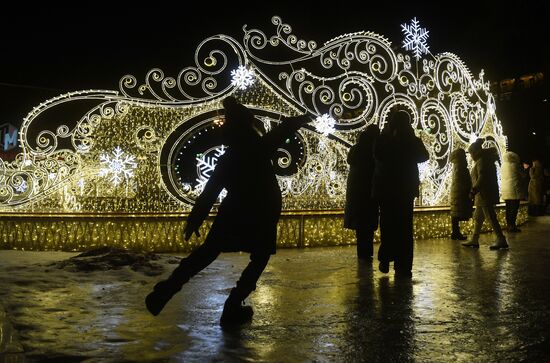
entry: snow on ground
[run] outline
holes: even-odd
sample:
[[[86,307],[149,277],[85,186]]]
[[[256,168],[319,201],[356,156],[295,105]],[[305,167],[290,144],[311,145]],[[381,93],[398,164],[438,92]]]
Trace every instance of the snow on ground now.
[[[146,254],[110,249],[104,249],[85,254],[62,252],[37,252],[4,250],[0,251],[0,302],[4,307],[27,357],[39,361],[46,358],[53,362],[70,361],[79,361],[92,357],[109,359],[124,355],[132,357],[133,329],[141,329],[140,334],[150,330],[151,317],[144,307],[143,299],[153,284],[161,278],[160,274],[170,272],[179,260],[177,256]],[[134,326],[121,334],[120,328],[126,320],[131,320]],[[120,349],[123,345],[130,352],[121,354]],[[166,334],[166,332],[151,330],[151,334]],[[135,351],[134,357],[138,357],[139,352]],[[128,319],[127,315],[136,315]],[[146,353],[142,358],[148,358]]]

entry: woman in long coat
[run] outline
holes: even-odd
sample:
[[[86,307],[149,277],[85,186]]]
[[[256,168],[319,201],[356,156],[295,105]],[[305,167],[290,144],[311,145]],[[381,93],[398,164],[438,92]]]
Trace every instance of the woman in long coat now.
[[[251,306],[243,306],[244,299],[256,288],[256,283],[267,264],[271,255],[276,253],[277,224],[281,211],[282,199],[272,162],[272,158],[280,144],[311,119],[306,116],[286,118],[279,126],[262,136],[253,128],[254,118],[252,112],[232,97],[227,97],[223,103],[225,110],[225,121],[222,127],[222,136],[229,149],[219,159],[216,167],[188,217],[184,233],[187,241],[194,232],[198,236],[199,228],[207,216],[221,191],[225,188],[227,193],[220,205],[212,226],[203,244],[182,260],[169,278],[156,284],[153,290],[146,298],[146,306],[153,315],[158,315],[168,301],[181,289],[183,284],[215,260],[221,252],[241,251],[250,253],[250,261],[226,300],[220,321],[221,325],[237,325],[248,321],[253,313]]]
[[[350,229],[355,230],[357,245],[357,255],[359,259],[372,260],[373,256],[373,242],[374,232],[378,227],[378,220],[379,216],[378,203],[371,197],[372,185],[372,180],[375,163],[373,153],[374,142],[379,134],[379,128],[375,125],[369,125],[359,136],[357,143],[351,147],[348,153],[347,161],[350,167],[347,182],[346,200],[344,222],[344,227]]]
[[[374,147],[375,167],[373,182],[373,196],[380,204],[380,226],[381,244],[378,251],[379,270],[385,273],[389,272],[389,262],[394,261],[395,277],[412,278],[412,269],[414,249],[413,238],[413,205],[415,197],[419,196],[419,177],[418,164],[428,160],[429,154],[420,138],[416,137],[412,128],[409,112],[393,109],[388,117],[388,123],[377,139]]]
[[[502,198],[505,202],[506,206],[506,212],[507,232],[518,232],[520,231],[516,224],[516,220],[520,202],[520,200],[524,198],[522,190],[522,176],[519,156],[515,153],[508,150],[503,157],[503,163],[501,171],[501,189]]]
[[[451,180],[450,197],[450,207],[452,227],[451,239],[456,240],[466,240],[467,238],[461,233],[460,228],[459,221],[465,221],[471,218],[473,209],[472,202],[469,196],[471,188],[471,179],[467,163],[465,150],[461,148],[458,148],[451,153],[450,160],[453,165]]]

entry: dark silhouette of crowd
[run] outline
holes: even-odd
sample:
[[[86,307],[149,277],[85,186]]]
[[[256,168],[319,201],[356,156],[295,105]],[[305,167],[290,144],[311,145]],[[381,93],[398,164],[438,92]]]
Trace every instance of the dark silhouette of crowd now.
[[[388,113],[387,124],[376,138],[377,131],[369,126],[360,136],[356,148],[352,148],[348,157],[350,165],[346,203],[345,226],[356,230],[358,241],[358,258],[368,258],[372,252],[372,237],[379,216],[380,226],[380,246],[378,251],[379,271],[389,273],[389,266],[392,261],[396,277],[412,278],[413,250],[413,215],[414,199],[419,196],[419,178],[418,163],[428,160],[429,154],[422,142],[414,133],[409,113],[402,109],[396,108]],[[366,243],[360,240],[362,229],[368,231],[368,239]],[[358,150],[362,150],[362,161],[355,159]],[[359,207],[355,203],[366,203]],[[366,248],[359,247],[364,243]]]
[[[227,191],[204,242],[189,255],[181,261],[168,278],[157,283],[145,300],[147,309],[154,315],[158,315],[171,298],[194,276],[214,261],[221,252],[240,251],[250,253],[250,261],[226,299],[220,321],[221,326],[235,326],[251,320],[253,309],[243,302],[256,288],[256,283],[276,250],[277,226],[282,206],[282,199],[272,160],[279,145],[310,120],[307,116],[287,117],[279,125],[263,135],[255,126],[255,117],[251,111],[232,97],[224,99],[225,121],[222,127],[222,139],[228,150],[220,158],[214,171],[187,218],[184,234],[186,241],[195,233],[199,237],[199,228],[207,217],[223,189]],[[411,279],[414,255],[413,230],[413,211],[415,198],[420,196],[420,182],[418,164],[429,160],[429,153],[422,141],[413,131],[411,114],[405,109],[396,106],[388,114],[381,132],[378,125],[369,125],[360,133],[355,144],[351,146],[347,159],[349,166],[344,221],[344,227],[355,231],[358,260],[370,262],[374,259],[373,243],[375,231],[380,227],[380,244],[377,256],[380,272],[388,273],[392,262],[396,278]],[[489,222],[496,236],[495,242],[489,246],[491,250],[508,249],[508,243],[497,218],[495,208],[501,197],[499,189],[496,163],[500,162],[497,150],[492,147],[483,148],[484,140],[478,139],[466,150],[457,147],[450,155],[452,170],[449,198],[452,240],[469,240],[461,243],[466,247],[478,248],[481,228],[485,220]],[[535,159],[529,167],[521,167],[519,155],[508,150],[503,156],[502,175],[502,197],[506,205],[506,228],[509,233],[520,232],[516,220],[521,200],[528,199],[530,215],[541,215],[544,208],[544,171],[539,159]],[[461,233],[460,222],[473,218],[474,225],[470,239]],[[473,161],[473,166],[468,170],[467,152]]]

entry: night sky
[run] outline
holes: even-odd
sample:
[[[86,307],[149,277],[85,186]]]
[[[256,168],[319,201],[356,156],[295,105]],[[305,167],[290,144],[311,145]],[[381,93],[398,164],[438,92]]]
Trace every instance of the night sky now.
[[[223,7],[217,2],[203,2],[190,8],[186,0],[174,5],[164,2],[149,2],[148,6],[122,8],[108,3],[94,2],[94,6],[84,5],[57,8],[51,5],[38,9],[28,2],[15,3],[13,12],[2,11],[0,17],[1,52],[0,57],[0,121],[20,125],[22,118],[40,101],[71,91],[90,89],[118,89],[118,81],[123,75],[132,74],[142,81],[148,70],[154,67],[163,69],[166,75],[176,75],[181,68],[193,65],[194,51],[200,41],[212,35],[222,33],[232,36],[241,41],[243,24],[271,34],[275,27],[270,23],[272,15],[278,15],[293,28],[293,33],[302,39],[315,40],[320,47],[325,41],[342,34],[364,30],[379,33],[396,45],[403,40],[399,24],[410,22],[414,16],[430,33],[428,43],[431,53],[451,52],[460,56],[476,77],[483,67],[486,80],[494,81],[530,73],[548,70],[550,42],[548,27],[550,23],[550,9],[547,1],[529,1],[517,1],[513,6],[503,7],[501,2],[441,2],[437,5],[423,3],[378,1],[376,6],[368,1],[356,2],[337,2],[331,7],[321,6],[319,1],[294,1],[293,6],[270,2],[234,2]]]

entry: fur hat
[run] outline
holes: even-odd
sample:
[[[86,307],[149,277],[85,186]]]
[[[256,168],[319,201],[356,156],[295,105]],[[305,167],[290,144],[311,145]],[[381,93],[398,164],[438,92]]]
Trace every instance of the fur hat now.
[[[468,148],[468,153],[470,153],[472,155],[477,153],[482,150],[482,147],[484,140],[483,138],[477,138],[475,142],[471,144]]]

